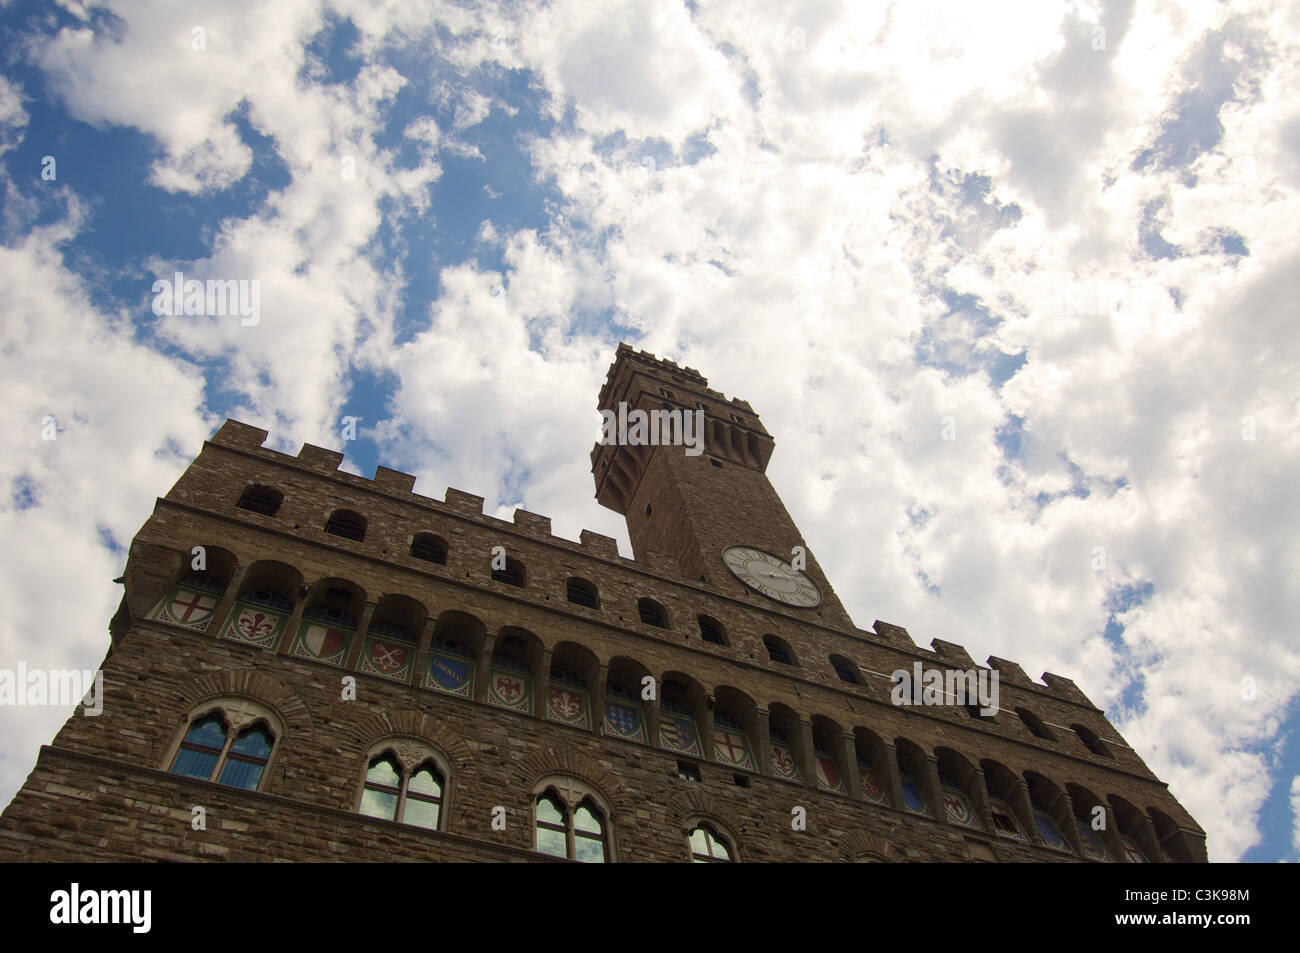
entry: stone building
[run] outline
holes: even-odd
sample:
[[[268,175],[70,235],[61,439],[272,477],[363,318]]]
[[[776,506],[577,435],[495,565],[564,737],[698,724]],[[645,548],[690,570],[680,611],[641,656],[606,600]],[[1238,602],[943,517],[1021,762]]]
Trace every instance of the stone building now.
[[[578,543],[551,535],[549,518],[517,509],[511,523],[482,514],[482,498],[450,488],[442,501],[413,494],[414,477],[381,466],[371,481],[338,470],[343,454],[306,444],[295,458],[262,447],[266,432],[228,419],[154,511],[132,542],[105,663],[102,715],[74,714],[48,747],[0,820],[0,860],[94,859],[636,861],[1205,861],[1204,832],[1071,680],[1047,673],[1040,684],[1000,657],[978,667],[961,646],[936,639],[923,650],[896,624],[856,628],[764,473],[775,444],[748,403],[712,391],[698,372],[621,345],[598,399],[610,413],[703,411],[703,447],[663,440],[597,444],[591,456],[598,501],[625,516],[636,558],[620,558],[613,539],[584,530]],[[982,715],[978,704],[894,705],[892,672],[997,672],[998,710]]]

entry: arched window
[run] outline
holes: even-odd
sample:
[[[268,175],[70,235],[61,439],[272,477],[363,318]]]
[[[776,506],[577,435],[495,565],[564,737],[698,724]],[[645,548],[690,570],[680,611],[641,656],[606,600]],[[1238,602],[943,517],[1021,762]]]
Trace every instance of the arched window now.
[[[495,581],[521,588],[525,587],[526,581],[525,567],[522,562],[511,557],[505,557],[505,567],[501,569],[491,568],[491,578]]]
[[[356,541],[363,541],[366,529],[366,520],[359,514],[353,511],[340,509],[332,512],[326,523],[325,528],[326,533],[339,536]]]
[[[368,761],[357,810],[360,814],[399,822],[432,830],[439,830],[445,796],[446,776],[430,746],[412,741],[400,741],[394,744],[381,745]]]
[[[577,577],[571,577],[567,580],[566,589],[566,596],[568,602],[594,609],[599,609],[599,596],[597,588],[593,583],[585,579]]]
[[[415,535],[413,539],[410,551],[410,555],[415,558],[445,566],[448,550],[447,542],[433,533],[423,532]]]
[[[1074,724],[1071,728],[1091,752],[1099,756],[1108,758],[1113,757],[1097,734],[1082,725]]]
[[[283,501],[283,493],[273,488],[257,484],[253,484],[246,487],[236,505],[239,508],[271,517],[275,517]]]
[[[170,773],[223,784],[248,790],[258,790],[271,758],[276,736],[270,725],[270,717],[261,717],[266,710],[252,703],[235,701],[207,711],[193,720],[171,759]]]
[[[763,642],[770,660],[777,663],[787,665],[794,665],[794,657],[787,644],[782,640],[772,635],[764,636]]]
[[[607,827],[607,812],[599,805],[595,796],[581,783],[566,779],[548,784],[535,801],[535,850],[553,856],[589,863],[604,863],[609,861],[611,855]]]
[[[839,655],[830,655],[830,661],[837,675],[841,681],[852,684],[860,684],[861,680],[858,674],[856,666],[848,659]]]
[[[664,608],[657,602],[648,598],[642,598],[637,601],[640,620],[643,624],[661,628],[667,628],[667,620]]]
[[[1024,708],[1017,708],[1016,712],[1022,722],[1035,737],[1046,740],[1055,740],[1054,736],[1044,723],[1036,715]]]
[[[725,646],[725,636],[722,624],[708,615],[699,615],[698,621],[701,637],[706,641],[716,645]]]
[[[688,835],[692,861],[696,863],[728,863],[734,860],[731,850],[727,842],[712,826],[702,823],[693,828]]]

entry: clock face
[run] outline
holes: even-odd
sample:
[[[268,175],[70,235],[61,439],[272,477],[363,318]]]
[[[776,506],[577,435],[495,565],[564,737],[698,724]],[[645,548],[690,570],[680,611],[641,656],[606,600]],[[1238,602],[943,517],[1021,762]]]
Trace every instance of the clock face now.
[[[729,548],[723,555],[724,562],[730,571],[748,586],[769,597],[788,605],[801,608],[813,608],[821,603],[821,594],[817,587],[807,576],[779,558],[757,549],[741,546]]]

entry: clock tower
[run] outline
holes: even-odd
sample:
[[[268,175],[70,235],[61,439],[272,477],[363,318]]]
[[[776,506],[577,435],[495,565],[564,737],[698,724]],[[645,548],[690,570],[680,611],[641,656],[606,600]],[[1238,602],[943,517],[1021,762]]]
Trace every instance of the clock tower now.
[[[700,373],[621,344],[599,396],[599,409],[618,419],[635,418],[635,411],[660,417],[677,412],[687,425],[671,435],[686,434],[686,441],[673,443],[665,426],[658,440],[648,440],[631,429],[592,449],[592,461],[598,502],[625,516],[635,557],[640,562],[652,551],[674,557],[686,578],[699,581],[721,594],[810,622],[853,629],[852,623],[765,473],[775,443],[748,402],[713,391]],[[695,422],[702,423],[702,434],[695,432]]]

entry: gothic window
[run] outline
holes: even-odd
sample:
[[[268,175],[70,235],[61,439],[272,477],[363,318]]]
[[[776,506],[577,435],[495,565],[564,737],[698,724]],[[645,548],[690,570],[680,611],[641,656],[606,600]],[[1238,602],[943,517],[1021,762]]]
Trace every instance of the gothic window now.
[[[170,773],[249,790],[258,790],[267,771],[278,730],[271,728],[272,718],[268,710],[259,705],[244,701],[232,700],[208,708],[204,713],[193,719],[171,758]]]
[[[256,484],[246,487],[236,505],[239,508],[271,517],[275,517],[283,500],[283,494],[273,488]]]
[[[698,620],[701,637],[706,641],[718,645],[725,645],[725,638],[722,626],[718,621],[706,615],[699,615]]]
[[[332,512],[325,526],[325,532],[359,542],[364,540],[366,528],[366,519],[353,511],[341,509]]]
[[[566,586],[566,596],[568,602],[594,609],[599,609],[599,597],[597,587],[588,580],[577,577],[569,577]]]
[[[860,684],[861,680],[853,663],[845,657],[837,655],[831,655],[830,661],[837,675],[841,681],[852,684]]]
[[[422,742],[402,741],[378,745],[369,758],[357,810],[360,814],[433,830],[439,829],[445,794],[446,776],[432,748]]]
[[[700,824],[689,831],[688,838],[693,863],[721,863],[732,862],[734,858],[726,840],[720,836],[714,828],[707,824]]]
[[[638,602],[638,609],[640,621],[644,624],[660,628],[667,628],[666,614],[662,606],[654,600],[642,597]]]
[[[416,534],[411,544],[410,555],[415,558],[445,566],[448,549],[447,543],[440,537],[434,534],[425,532]]]
[[[535,851],[549,855],[589,863],[605,863],[611,859],[607,811],[594,791],[576,779],[563,778],[544,782],[535,802]]]

